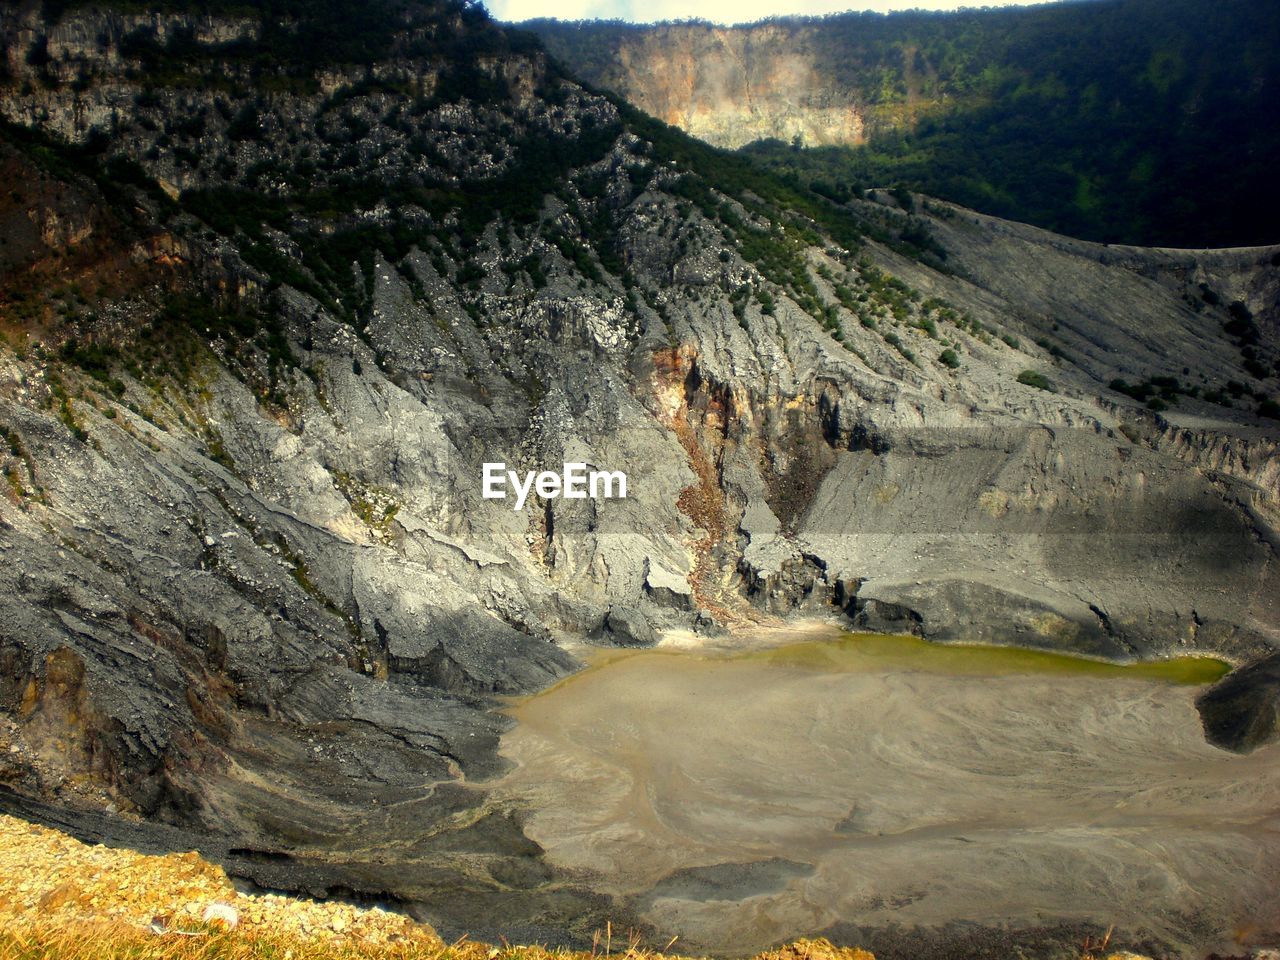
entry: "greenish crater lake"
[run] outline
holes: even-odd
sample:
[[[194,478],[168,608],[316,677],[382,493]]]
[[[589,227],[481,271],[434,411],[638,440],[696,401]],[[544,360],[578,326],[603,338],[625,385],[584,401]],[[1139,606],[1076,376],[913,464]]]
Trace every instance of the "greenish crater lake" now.
[[[738,654],[745,659],[756,659],[775,665],[833,672],[895,670],[917,670],[961,676],[996,676],[1014,674],[1047,674],[1144,679],[1181,684],[1202,685],[1218,681],[1232,669],[1230,663],[1208,656],[1185,656],[1159,660],[1121,663],[1047,651],[992,645],[937,644],[914,636],[875,634],[850,634],[834,639],[804,641]]]
[[[501,743],[512,770],[491,786],[498,798],[524,810],[524,828],[553,864],[630,906],[661,937],[679,936],[684,950],[743,955],[798,936],[898,927],[938,930],[957,924],[1008,927],[1087,922],[1140,931],[1184,957],[1231,951],[1239,929],[1280,931],[1280,752],[1271,746],[1242,757],[1206,743],[1194,699],[1230,665],[1199,655],[1129,665],[1008,647],[938,645],[911,637],[849,634],[831,627],[801,627],[708,647],[699,638],[672,638],[650,651],[587,650],[588,668],[537,695],[509,703],[516,722]]]

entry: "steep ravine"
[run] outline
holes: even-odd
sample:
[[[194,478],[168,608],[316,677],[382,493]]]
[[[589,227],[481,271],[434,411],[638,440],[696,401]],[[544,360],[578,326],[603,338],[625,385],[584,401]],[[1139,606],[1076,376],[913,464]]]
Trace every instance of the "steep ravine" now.
[[[622,922],[627,909],[549,865],[521,829],[525,811],[495,801],[484,784],[502,772],[496,697],[539,690],[577,667],[563,642],[645,643],[667,627],[712,634],[794,614],[844,615],[859,626],[1128,657],[1197,649],[1254,659],[1280,639],[1275,562],[1275,425],[1243,400],[1230,407],[1184,396],[1160,415],[1106,384],[1194,370],[1204,391],[1244,375],[1228,305],[1247,301],[1261,349],[1274,352],[1275,249],[1199,253],[1111,252],[929,202],[911,220],[884,197],[839,210],[729,167],[549,68],[542,55],[453,4],[423,5],[335,64],[271,59],[303,25],[74,6],[52,22],[32,3],[0,11],[6,49],[3,224],[0,365],[0,687],[3,805],[87,836],[202,849],[263,885],[400,897],[457,933],[583,940],[604,916]],[[573,460],[629,474],[627,500],[533,500],[522,510],[480,496],[483,462],[537,470]],[[1017,379],[1040,370],[1053,393]]]

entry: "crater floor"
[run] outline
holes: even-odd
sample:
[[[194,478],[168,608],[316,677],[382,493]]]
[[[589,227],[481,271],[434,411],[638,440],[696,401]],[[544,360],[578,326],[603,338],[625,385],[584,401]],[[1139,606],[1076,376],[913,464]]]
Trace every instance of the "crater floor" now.
[[[1179,953],[1228,948],[1235,938],[1280,930],[1280,747],[1240,757],[1206,744],[1193,700],[1214,666],[1197,660],[1129,671],[1023,651],[935,647],[908,639],[850,638],[713,654],[687,648],[603,654],[594,667],[510,708],[518,723],[503,738],[501,752],[519,764],[498,790],[534,810],[524,828],[557,866],[591,875],[597,888],[633,901],[647,920],[691,949],[743,954],[796,935],[889,927],[941,928],[959,922],[1012,927],[1090,921],[1142,932]]]

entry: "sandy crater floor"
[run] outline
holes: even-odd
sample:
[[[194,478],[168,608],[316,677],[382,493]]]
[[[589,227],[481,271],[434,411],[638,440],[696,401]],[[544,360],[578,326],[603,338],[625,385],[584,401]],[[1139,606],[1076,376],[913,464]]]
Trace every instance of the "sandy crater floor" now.
[[[1089,920],[1147,932],[1193,953],[1280,931],[1280,749],[1272,747],[1242,758],[1206,744],[1193,702],[1199,687],[1015,653],[943,649],[881,639],[864,643],[815,641],[779,650],[708,655],[687,649],[604,655],[594,667],[511,708],[519,723],[503,740],[503,753],[520,766],[500,784],[501,792],[534,810],[525,828],[558,866],[594,873],[599,889],[638,899],[646,918],[690,947],[740,953],[840,923],[934,925],[960,920],[997,925]]]

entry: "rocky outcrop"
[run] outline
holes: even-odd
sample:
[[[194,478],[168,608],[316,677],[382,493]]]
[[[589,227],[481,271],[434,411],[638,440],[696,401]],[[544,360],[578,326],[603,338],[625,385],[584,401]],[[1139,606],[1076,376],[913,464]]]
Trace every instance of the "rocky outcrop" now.
[[[605,619],[604,630],[610,640],[617,645],[627,647],[641,647],[652,646],[658,641],[658,636],[642,612],[633,608],[621,607],[610,610]]]
[[[1273,655],[1230,674],[1196,701],[1209,742],[1226,749],[1246,753],[1280,739],[1280,655]]]

